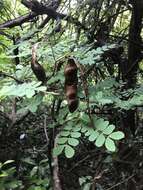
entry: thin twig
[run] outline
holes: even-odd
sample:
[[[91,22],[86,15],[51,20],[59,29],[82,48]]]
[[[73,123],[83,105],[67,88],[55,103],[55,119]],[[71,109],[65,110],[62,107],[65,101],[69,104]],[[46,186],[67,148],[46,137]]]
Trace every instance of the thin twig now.
[[[95,190],[96,188],[96,183],[100,178],[101,180],[101,176],[102,177],[104,173],[108,171],[108,169],[104,169],[106,170],[101,171],[99,174],[94,177],[92,184],[92,189],[90,190]]]
[[[12,122],[11,125],[13,125],[16,121],[17,116],[16,111],[16,105],[17,101],[15,97],[12,101],[12,105],[11,118]]]
[[[86,78],[83,76],[85,75],[84,72],[85,74],[83,66],[81,64],[77,63],[78,66],[80,70],[81,74],[81,76],[83,87],[84,92],[86,100],[88,113],[91,123],[91,127],[93,124],[92,117],[90,111],[90,107],[89,94],[87,82]]]
[[[8,77],[13,79],[18,83],[20,84],[24,82],[20,80],[11,75],[8,74],[1,71],[0,72],[0,76]]]
[[[70,172],[81,164],[87,160],[92,158],[93,156],[94,158],[97,153],[95,152],[91,153],[89,153],[91,154],[84,157],[84,158],[79,161],[80,162],[75,163],[75,165],[66,172]]]
[[[47,126],[47,121],[46,123],[47,119],[46,115],[45,114],[44,123],[44,131],[47,143],[48,146],[49,144],[49,138],[47,132],[47,128],[46,130]]]
[[[109,190],[113,189],[118,186],[128,181],[136,175],[134,174],[132,175],[118,183],[107,189],[105,190]]]
[[[57,63],[55,55],[54,50],[50,41],[50,46],[52,51],[52,55],[55,63],[54,68],[52,75],[53,76],[54,76],[56,71],[57,65]]]

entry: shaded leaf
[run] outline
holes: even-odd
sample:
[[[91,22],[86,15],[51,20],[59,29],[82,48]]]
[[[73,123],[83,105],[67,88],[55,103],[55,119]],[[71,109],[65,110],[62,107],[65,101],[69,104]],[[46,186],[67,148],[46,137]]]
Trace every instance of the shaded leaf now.
[[[75,125],[77,126],[73,127],[73,131],[77,132],[81,130],[81,126],[79,125]]]
[[[36,166],[31,170],[30,175],[31,177],[35,175],[37,173],[38,169],[38,167]]]
[[[86,190],[90,190],[91,186],[91,183],[87,183],[85,184],[83,189]]]
[[[4,165],[9,164],[14,162],[14,160],[7,160],[7,161],[2,164]]]

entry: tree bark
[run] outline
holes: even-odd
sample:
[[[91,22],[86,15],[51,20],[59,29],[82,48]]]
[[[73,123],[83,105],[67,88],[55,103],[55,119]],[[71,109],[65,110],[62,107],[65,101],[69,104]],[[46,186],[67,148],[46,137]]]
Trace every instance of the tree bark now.
[[[143,1],[139,0],[131,0],[132,8],[132,12],[129,30],[129,36],[128,51],[128,55],[127,68],[125,80],[126,82],[126,87],[127,89],[131,88],[135,88],[136,86],[137,79],[138,65],[141,60],[141,46],[142,42],[141,33],[142,28],[143,10]],[[130,129],[133,134],[135,133],[136,127],[135,110],[128,110],[126,114],[125,125],[128,125]],[[133,43],[134,42],[136,43]]]

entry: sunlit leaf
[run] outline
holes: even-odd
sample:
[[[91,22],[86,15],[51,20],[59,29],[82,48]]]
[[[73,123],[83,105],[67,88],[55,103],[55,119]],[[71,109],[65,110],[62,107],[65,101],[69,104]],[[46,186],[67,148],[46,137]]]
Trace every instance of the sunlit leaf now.
[[[94,131],[89,137],[89,141],[95,141],[98,136],[99,136],[99,132],[98,131]]]
[[[123,132],[119,131],[118,131],[116,132],[115,132],[111,134],[110,135],[109,137],[115,140],[120,140],[124,138],[125,136]]]
[[[110,125],[102,132],[107,135],[108,135],[112,133],[114,131],[115,127],[114,125]]]
[[[69,138],[59,138],[57,142],[59,144],[65,144],[68,139]]]
[[[80,143],[79,142],[77,139],[73,138],[68,138],[68,144],[72,146],[76,146]]]
[[[95,145],[98,147],[104,146],[103,145],[105,141],[105,136],[102,134],[100,134],[96,140]]]
[[[67,145],[65,147],[65,156],[68,158],[72,158],[74,156],[75,152],[75,151],[71,146]]]
[[[65,146],[66,145],[56,145],[58,146],[54,148],[53,151],[53,155],[56,156],[60,155],[62,152]]]
[[[105,146],[109,151],[114,152],[115,152],[116,148],[115,144],[113,140],[109,138],[107,138],[105,142]]]

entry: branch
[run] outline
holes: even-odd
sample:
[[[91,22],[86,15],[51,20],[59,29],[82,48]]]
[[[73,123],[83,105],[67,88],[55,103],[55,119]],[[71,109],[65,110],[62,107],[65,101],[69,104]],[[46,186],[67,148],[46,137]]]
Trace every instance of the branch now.
[[[53,163],[54,167],[53,168],[53,172],[54,186],[54,190],[62,190],[61,185],[60,179],[59,176],[59,169],[58,158],[59,157],[55,156],[53,158]],[[55,148],[57,145],[57,140],[59,136],[59,134],[58,134],[55,139],[54,146]]]
[[[34,12],[38,14],[39,15],[46,14],[50,17],[56,19],[59,13],[56,12],[52,7],[48,7],[39,2],[35,0],[31,1],[26,0],[22,0],[21,3],[29,9]]]
[[[16,109],[17,105],[16,105],[17,103],[17,99],[15,98],[13,98],[12,103],[12,109],[10,117],[11,119],[11,123],[12,127],[13,125],[16,121]]]
[[[18,17],[15,19],[10,20],[4,23],[5,24],[0,24],[0,29],[7,28],[11,28],[17,26],[19,26],[24,23],[29,21],[34,18],[39,14],[33,12],[31,13],[29,13],[25,15]]]
[[[21,0],[22,4],[26,6],[27,8],[36,13],[39,15],[46,14],[51,18],[56,19],[58,18],[63,19],[72,23],[73,23],[81,28],[85,30],[87,30],[84,25],[83,25],[76,19],[70,16],[68,16],[64,14],[56,12],[55,9],[49,6],[49,7],[46,6],[41,3],[40,3],[36,0],[30,1],[30,2],[27,0],[22,0],[22,2]]]
[[[5,23],[0,25],[0,29],[5,28],[11,28],[17,26],[19,26],[24,23],[29,21],[39,15],[41,15],[45,14],[51,18],[53,19],[57,19],[57,18],[66,20],[67,21],[74,24],[78,27],[84,30],[88,30],[85,26],[76,19],[71,16],[68,16],[64,14],[56,12],[55,9],[50,6],[48,6],[48,7],[39,2],[35,0],[31,1],[26,0],[22,0],[21,3],[26,6],[26,7],[32,11],[32,12],[9,21]]]

